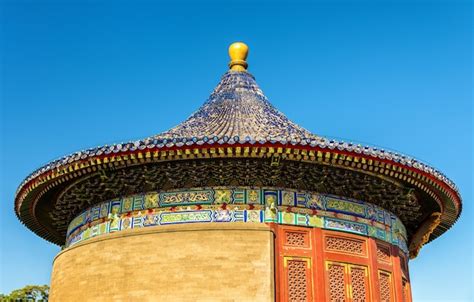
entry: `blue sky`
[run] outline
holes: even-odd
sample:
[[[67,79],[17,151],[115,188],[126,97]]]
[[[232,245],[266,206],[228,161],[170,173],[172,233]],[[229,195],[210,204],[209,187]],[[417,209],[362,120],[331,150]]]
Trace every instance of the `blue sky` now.
[[[249,69],[273,104],[294,121],[317,134],[346,139],[394,149],[424,160],[447,174],[459,187],[464,200],[464,211],[458,223],[446,234],[423,248],[419,257],[410,263],[414,301],[469,301],[473,300],[472,181],[472,5],[466,1],[421,1],[374,1],[256,2],[181,2],[177,4],[137,1],[48,1],[1,1],[1,70],[0,195],[1,267],[0,292],[4,293],[27,284],[48,283],[53,259],[59,248],[34,235],[18,222],[13,211],[14,193],[19,183],[32,171],[50,160],[87,147],[142,138],[165,130],[183,120],[204,102],[227,68],[227,47],[231,42],[242,40],[250,46]]]

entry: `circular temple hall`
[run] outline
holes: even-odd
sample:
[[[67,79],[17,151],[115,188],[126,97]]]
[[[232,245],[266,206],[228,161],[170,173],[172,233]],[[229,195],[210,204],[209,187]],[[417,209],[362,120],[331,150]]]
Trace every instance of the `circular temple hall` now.
[[[20,184],[15,197],[15,212],[22,223],[39,236],[63,248],[54,259],[49,301],[396,301],[412,301],[408,261],[418,255],[423,245],[440,236],[456,222],[462,210],[461,198],[456,185],[440,172],[420,161],[395,152],[330,139],[313,134],[291,121],[271,104],[247,69],[248,46],[240,42],[231,44],[229,68],[206,102],[185,121],[165,132],[137,141],[87,149],[55,160],[35,171]]]

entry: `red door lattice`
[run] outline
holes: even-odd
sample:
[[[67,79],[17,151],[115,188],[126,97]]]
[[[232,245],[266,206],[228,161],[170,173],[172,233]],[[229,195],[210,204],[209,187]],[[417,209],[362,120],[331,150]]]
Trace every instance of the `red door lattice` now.
[[[276,289],[277,301],[287,301],[298,302],[309,301],[368,302],[373,301],[390,302],[411,301],[411,294],[406,260],[397,247],[391,245],[385,242],[362,236],[316,228],[301,227],[273,224],[273,229],[276,235],[276,274],[277,284]]]

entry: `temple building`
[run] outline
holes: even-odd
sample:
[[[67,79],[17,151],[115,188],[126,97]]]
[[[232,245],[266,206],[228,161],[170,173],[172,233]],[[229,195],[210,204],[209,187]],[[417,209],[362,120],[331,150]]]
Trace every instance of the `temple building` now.
[[[423,245],[439,237],[453,225],[461,213],[461,197],[455,185],[439,171],[417,160],[391,151],[328,139],[310,132],[291,121],[271,104],[247,69],[248,46],[235,42],[229,47],[230,66],[206,102],[185,121],[165,132],[137,141],[83,150],[51,162],[32,173],[19,186],[15,199],[15,211],[22,223],[39,236],[62,247],[53,264],[49,301],[412,301],[408,261],[418,255]]]

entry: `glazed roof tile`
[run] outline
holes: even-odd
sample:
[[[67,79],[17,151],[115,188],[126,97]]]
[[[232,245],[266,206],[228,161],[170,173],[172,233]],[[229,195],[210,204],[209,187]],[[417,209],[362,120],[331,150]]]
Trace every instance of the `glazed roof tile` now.
[[[216,142],[241,141],[271,141],[300,142],[307,139],[312,140],[319,138],[291,121],[270,103],[257,84],[254,77],[246,71],[235,71],[229,70],[223,77],[206,102],[184,122],[167,131],[152,137],[159,142],[168,141],[180,142],[185,141],[212,140]]]

